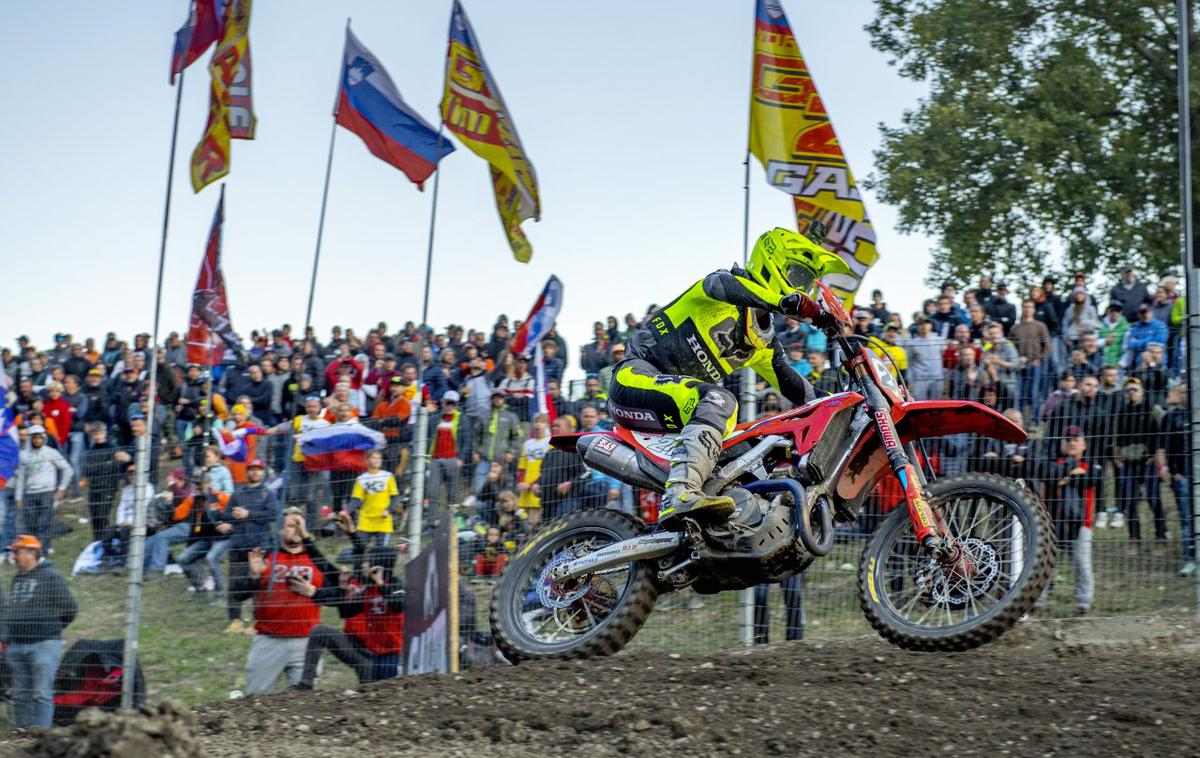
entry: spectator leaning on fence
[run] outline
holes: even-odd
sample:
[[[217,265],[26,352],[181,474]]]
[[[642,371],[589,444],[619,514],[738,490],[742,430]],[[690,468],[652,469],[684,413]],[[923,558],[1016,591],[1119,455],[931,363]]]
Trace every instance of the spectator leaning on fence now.
[[[312,543],[307,532],[302,512],[295,507],[284,510],[279,537],[279,549],[273,552],[258,548],[248,552],[247,574],[230,583],[230,592],[254,595],[255,634],[246,662],[246,694],[263,694],[275,691],[281,674],[285,674],[290,688],[299,685],[302,677],[309,632],[320,622],[319,593],[338,576],[338,572]],[[332,585],[327,591],[336,593],[337,587]]]
[[[47,433],[42,426],[32,426],[29,430],[29,444],[20,451],[16,477],[16,507],[20,512],[22,528],[28,533],[39,539],[49,553],[51,538],[51,523],[55,504],[63,499],[72,477],[71,467],[62,454],[46,445]]]
[[[11,672],[14,719],[16,727],[50,727],[53,719],[54,680],[63,645],[62,630],[76,618],[77,606],[65,580],[42,556],[43,545],[35,536],[24,534],[19,536],[9,547],[17,567],[4,610],[2,641],[6,644],[5,661]]]

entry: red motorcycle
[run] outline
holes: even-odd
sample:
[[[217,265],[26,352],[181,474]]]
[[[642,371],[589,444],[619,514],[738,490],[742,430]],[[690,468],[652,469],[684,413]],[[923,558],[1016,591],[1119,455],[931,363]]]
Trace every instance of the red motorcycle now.
[[[640,520],[611,509],[583,510],[546,523],[519,548],[498,582],[490,610],[491,627],[498,646],[509,660],[606,656],[622,649],[647,620],[659,594],[688,587],[703,595],[781,581],[800,572],[833,548],[836,522],[855,524],[869,493],[884,475],[898,478],[907,508],[897,508],[879,524],[860,555],[858,593],[867,621],[886,639],[904,649],[959,652],[998,638],[1029,610],[1048,582],[1055,558],[1055,541],[1048,515],[1039,497],[1020,482],[991,474],[969,473],[936,479],[922,468],[921,439],[969,432],[1019,444],[1027,434],[1000,414],[978,403],[958,401],[913,401],[876,352],[841,328],[852,323],[840,300],[820,282],[816,299],[838,325],[827,330],[841,348],[850,389],[767,418],[741,425],[724,442],[722,456],[704,491],[731,495],[738,507],[726,522],[706,523],[684,518],[681,531],[655,530]],[[618,427],[611,431],[557,436],[550,443],[559,449],[577,452],[588,466],[636,487],[664,491],[672,435],[641,433]]]

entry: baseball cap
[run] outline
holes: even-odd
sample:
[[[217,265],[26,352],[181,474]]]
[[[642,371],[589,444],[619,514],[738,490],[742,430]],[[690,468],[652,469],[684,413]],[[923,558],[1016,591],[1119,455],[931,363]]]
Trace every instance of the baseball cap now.
[[[884,326],[884,331],[897,331],[901,328],[894,323],[890,323]]]
[[[32,549],[41,551],[43,546],[41,541],[36,536],[25,534],[19,534],[7,548],[11,551],[15,551],[21,549]]]
[[[255,458],[247,462],[246,467],[247,469],[252,468],[256,468],[265,469],[265,464],[263,460],[259,458]]]
[[[1064,431],[1064,436],[1068,438],[1077,437],[1084,437],[1084,432],[1080,427],[1072,425],[1067,427]]]
[[[46,434],[46,430],[43,426],[34,424],[29,427],[28,432],[31,435],[39,434],[44,435]]]
[[[403,378],[400,376],[392,376],[390,379],[390,384],[395,385],[399,385],[403,384]]]
[[[870,312],[863,309],[856,309],[854,312],[854,317],[857,319],[865,318],[869,319],[873,316]]]
[[[93,367],[86,373],[91,376],[102,376],[105,374],[99,367]]]
[[[442,399],[441,397],[442,402],[451,402],[458,403],[461,399],[459,393],[453,390],[448,390],[443,394]]]
[[[146,418],[145,414],[139,411],[134,411],[129,414],[128,420],[145,420]]]
[[[1139,313],[1147,312],[1151,311],[1151,306],[1143,302],[1138,308]]]
[[[244,415],[249,415],[247,408],[241,404],[236,404],[229,410],[230,414],[237,413]]]

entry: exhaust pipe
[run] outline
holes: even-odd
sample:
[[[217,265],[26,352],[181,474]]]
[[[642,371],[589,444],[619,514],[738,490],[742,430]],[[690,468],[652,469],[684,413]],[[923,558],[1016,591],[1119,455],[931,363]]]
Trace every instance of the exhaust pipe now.
[[[585,464],[628,484],[660,493],[664,492],[667,473],[646,459],[630,446],[610,435],[600,433],[582,437],[577,444],[577,450],[581,455]]]

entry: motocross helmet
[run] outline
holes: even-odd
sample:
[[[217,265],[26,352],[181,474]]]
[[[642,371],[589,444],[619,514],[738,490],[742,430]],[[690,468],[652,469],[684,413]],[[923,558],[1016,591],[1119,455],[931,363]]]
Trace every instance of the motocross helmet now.
[[[749,277],[781,297],[796,292],[812,298],[815,281],[828,274],[837,273],[848,273],[849,269],[840,256],[824,249],[815,242],[796,232],[777,227],[762,234],[756,242],[746,267]]]

